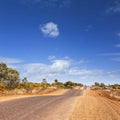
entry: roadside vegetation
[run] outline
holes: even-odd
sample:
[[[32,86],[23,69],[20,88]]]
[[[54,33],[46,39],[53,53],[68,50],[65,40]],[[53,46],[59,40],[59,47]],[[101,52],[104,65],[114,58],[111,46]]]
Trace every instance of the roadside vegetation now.
[[[112,90],[118,90],[116,89],[120,90],[120,84],[116,84],[110,85],[111,84],[107,85],[103,83],[101,83],[95,82],[94,85],[93,84],[91,88],[95,90],[103,90],[107,89]]]
[[[71,81],[64,82],[66,83],[61,82],[58,80],[57,79],[53,80],[53,83],[48,83],[46,79],[47,78],[43,78],[41,83],[36,83],[30,82],[27,78],[27,77],[22,78],[24,79],[20,79],[20,74],[16,69],[10,68],[4,63],[0,63],[0,93],[5,94],[40,94],[47,89],[47,92],[51,92],[55,90],[63,88],[66,89],[71,89],[77,86],[80,87],[81,87],[84,85],[80,83],[76,83]]]
[[[98,92],[102,93],[102,95],[107,97],[108,98],[115,100],[120,100],[120,84],[106,85],[103,83],[101,83],[95,82],[94,85],[92,85],[91,89],[93,90],[97,90],[97,92],[100,91]]]

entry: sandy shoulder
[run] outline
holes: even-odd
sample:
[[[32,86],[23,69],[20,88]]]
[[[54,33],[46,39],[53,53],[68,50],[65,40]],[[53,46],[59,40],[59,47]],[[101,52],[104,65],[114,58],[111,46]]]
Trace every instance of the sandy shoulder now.
[[[100,92],[99,95],[97,91],[87,91],[85,95],[80,97],[76,105],[72,115],[71,114],[70,120],[120,120],[120,102],[118,101],[112,100],[107,98],[100,95]]]

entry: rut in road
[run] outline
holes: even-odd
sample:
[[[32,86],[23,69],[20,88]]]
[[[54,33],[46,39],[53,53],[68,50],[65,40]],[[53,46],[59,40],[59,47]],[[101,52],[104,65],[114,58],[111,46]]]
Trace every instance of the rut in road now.
[[[83,91],[79,90],[71,90],[60,96],[42,96],[32,97],[20,99],[3,102],[0,103],[0,120],[68,120],[70,115],[72,112],[76,103],[78,97],[83,94]]]

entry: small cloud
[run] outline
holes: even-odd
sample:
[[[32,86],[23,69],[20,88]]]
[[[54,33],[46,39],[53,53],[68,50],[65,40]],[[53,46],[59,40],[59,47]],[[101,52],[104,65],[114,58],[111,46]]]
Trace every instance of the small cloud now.
[[[60,5],[59,7],[61,8],[64,7],[70,7],[71,5],[71,0],[63,0]]]
[[[59,36],[59,32],[58,25],[52,22],[48,22],[50,23],[47,23],[41,26],[40,28],[42,32],[45,36],[54,38]]]
[[[120,44],[116,44],[118,45],[116,45],[114,46],[119,48],[120,46]]]
[[[54,56],[50,56],[49,55],[48,60],[53,60],[57,58]]]
[[[0,62],[4,62],[4,63],[8,64],[21,63],[22,61],[23,60],[13,58],[1,57],[0,58]]]
[[[118,34],[116,35],[120,37],[120,33],[116,33]]]
[[[91,25],[89,25],[84,27],[84,31],[88,32],[89,31],[94,27]]]
[[[120,57],[116,57],[118,58],[114,58],[111,60],[118,62],[120,62]]]
[[[66,70],[65,69],[70,67],[71,64],[69,60],[54,60],[52,66],[51,64],[51,69],[59,72],[60,71]]]

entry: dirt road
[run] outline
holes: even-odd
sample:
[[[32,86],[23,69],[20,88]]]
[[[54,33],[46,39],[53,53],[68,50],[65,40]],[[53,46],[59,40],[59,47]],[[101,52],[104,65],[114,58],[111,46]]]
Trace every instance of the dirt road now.
[[[74,111],[71,117],[70,116],[70,120],[120,120],[120,101],[116,101],[111,99],[105,94],[101,92],[93,91],[87,91],[85,95],[80,97],[79,101],[77,103]]]
[[[56,96],[40,96],[25,98],[13,100],[8,101],[0,102],[0,120],[68,120],[69,118],[69,117],[73,111],[75,105],[77,101],[79,96],[83,94],[83,91],[81,90],[71,90],[62,95]]]

